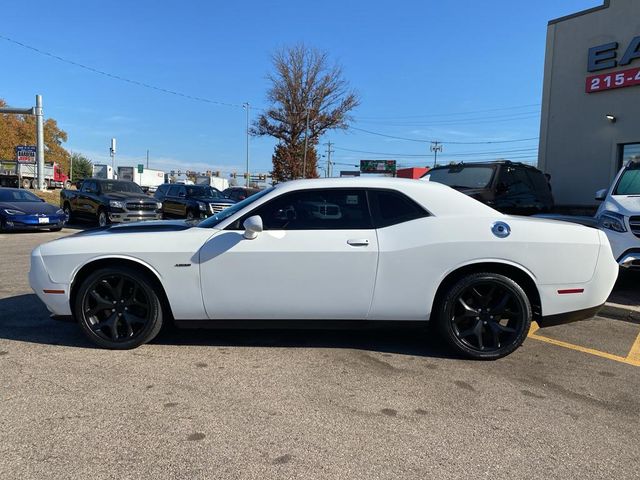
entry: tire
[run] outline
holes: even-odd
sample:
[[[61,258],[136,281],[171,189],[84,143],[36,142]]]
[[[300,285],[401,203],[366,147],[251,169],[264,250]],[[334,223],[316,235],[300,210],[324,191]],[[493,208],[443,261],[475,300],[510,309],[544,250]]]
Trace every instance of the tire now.
[[[61,227],[57,227],[55,228],[51,228],[50,231],[53,232],[58,232],[62,230],[62,228]]]
[[[155,290],[154,283],[149,276],[126,266],[100,269],[89,275],[78,288],[74,303],[74,314],[84,333],[90,341],[103,348],[118,350],[133,349],[154,339],[160,331],[163,323],[163,311],[159,295]]]
[[[187,214],[186,219],[189,221],[195,220],[196,216],[194,214],[192,210],[187,210]]]
[[[68,180],[64,182],[64,187],[62,188],[66,189],[70,189],[72,184],[69,180]]]
[[[31,188],[35,190],[38,188],[38,184],[37,179],[33,179],[31,182]]]
[[[97,215],[97,220],[96,218],[99,227],[106,227],[109,223],[108,215],[104,209],[99,209]]]
[[[526,294],[519,284],[504,275],[487,272],[467,275],[458,281],[445,292],[441,304],[437,307],[437,322],[440,333],[454,350],[468,358],[482,360],[495,360],[510,354],[522,344],[528,334],[532,319],[532,307]]]
[[[66,219],[65,223],[67,224],[72,223],[75,219],[74,215],[72,211],[69,202],[65,203],[63,208],[64,214],[65,212]]]
[[[24,179],[22,179],[22,188],[27,189],[31,188],[31,180],[30,180],[26,178]]]

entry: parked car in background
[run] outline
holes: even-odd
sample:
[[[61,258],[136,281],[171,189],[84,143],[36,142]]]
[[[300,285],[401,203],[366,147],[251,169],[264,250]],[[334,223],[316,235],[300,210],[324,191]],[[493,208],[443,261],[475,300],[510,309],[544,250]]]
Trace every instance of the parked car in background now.
[[[628,268],[640,268],[640,159],[630,161],[621,169],[610,188],[601,190],[596,193],[596,200],[603,201],[595,216],[598,226],[604,230],[608,237],[611,244],[614,256],[621,266]]]
[[[78,190],[63,189],[60,194],[60,205],[70,221],[81,220],[95,222],[102,227],[110,223],[131,222],[162,219],[162,204],[144,193],[140,187],[134,182],[120,180],[84,179],[79,186]]]
[[[494,162],[462,163],[436,167],[429,170],[421,179],[445,184],[470,196],[490,206],[503,213],[522,215],[530,215],[538,213],[548,213],[554,208],[554,202],[550,184],[543,172],[529,165],[508,161],[496,161]]]
[[[209,186],[203,185],[194,185],[164,184],[159,186],[154,195],[155,199],[162,202],[162,210],[164,218],[185,218],[191,220],[201,218],[205,218],[219,212],[237,202],[223,197],[219,191]]]
[[[260,191],[260,189],[240,186],[235,186],[225,189],[222,193],[223,197],[233,200],[237,202],[241,201]]]
[[[292,180],[264,190],[194,225],[184,221],[149,222],[136,225],[119,225],[42,244],[32,252],[29,279],[33,290],[55,316],[73,316],[88,338],[99,346],[116,349],[133,348],[155,338],[165,321],[174,321],[179,326],[209,326],[217,320],[241,327],[259,319],[267,325],[282,326],[282,319],[297,327],[306,320],[325,325],[331,321],[415,321],[419,325],[434,322],[453,350],[475,359],[496,359],[515,351],[526,338],[533,319],[542,327],[592,317],[609,295],[619,273],[606,235],[600,230],[567,223],[505,215],[439,183],[392,178]]]
[[[62,209],[48,203],[38,197],[32,193],[23,189],[7,188],[0,188],[0,232],[12,230],[45,230],[57,231],[61,230],[64,224],[66,217]]]

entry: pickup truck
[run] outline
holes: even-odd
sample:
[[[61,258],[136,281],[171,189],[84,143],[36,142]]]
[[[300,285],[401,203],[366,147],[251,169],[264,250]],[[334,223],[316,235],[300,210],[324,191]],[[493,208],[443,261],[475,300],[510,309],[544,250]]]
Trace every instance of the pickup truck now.
[[[102,228],[110,223],[133,222],[147,220],[158,220],[162,218],[162,204],[151,197],[147,196],[137,184],[131,181],[113,180],[90,178],[79,183],[78,190],[63,189],[60,194],[60,205],[69,221],[81,220],[95,222]]]
[[[615,258],[622,267],[629,268],[640,268],[640,158],[628,162],[619,172],[610,188],[601,190],[596,193],[596,200],[603,201],[595,216],[598,226],[605,231],[610,242]]]

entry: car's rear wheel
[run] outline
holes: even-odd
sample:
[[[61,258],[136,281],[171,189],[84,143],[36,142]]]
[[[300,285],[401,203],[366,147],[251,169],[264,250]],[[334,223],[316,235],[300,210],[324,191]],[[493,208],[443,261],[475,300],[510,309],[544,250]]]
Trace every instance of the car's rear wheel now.
[[[437,319],[440,331],[449,344],[458,352],[472,359],[498,359],[511,353],[522,344],[529,330],[532,318],[532,308],[526,293],[518,283],[503,275],[488,272],[467,275],[451,286],[444,296],[438,312]]]
[[[75,300],[74,313],[84,332],[91,341],[104,348],[115,349],[130,349],[151,341],[159,332],[162,326],[163,314],[160,298],[149,277],[133,269],[122,267],[99,269],[86,278],[79,287]]]

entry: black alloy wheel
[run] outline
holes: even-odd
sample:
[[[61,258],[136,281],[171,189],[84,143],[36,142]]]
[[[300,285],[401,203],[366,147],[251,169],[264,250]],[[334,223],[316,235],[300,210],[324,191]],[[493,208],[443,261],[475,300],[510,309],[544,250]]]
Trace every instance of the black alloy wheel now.
[[[511,353],[521,345],[527,334],[532,320],[532,309],[527,295],[517,283],[508,277],[493,273],[480,273],[466,276],[455,284],[447,293],[438,317],[441,332],[451,345],[459,352],[470,358],[481,359],[495,359],[503,357]]]
[[[64,206],[63,210],[65,215],[65,224],[67,224],[73,221],[73,215],[69,204],[67,202]]]
[[[98,270],[92,274],[82,283],[76,296],[75,315],[88,338],[101,347],[116,349],[127,349],[134,348],[153,339],[160,330],[162,323],[162,308],[158,295],[154,290],[153,283],[144,275],[134,270],[122,267]]]
[[[187,210],[187,214],[186,219],[189,221],[191,221],[195,219],[195,215],[193,211],[194,210]]]

